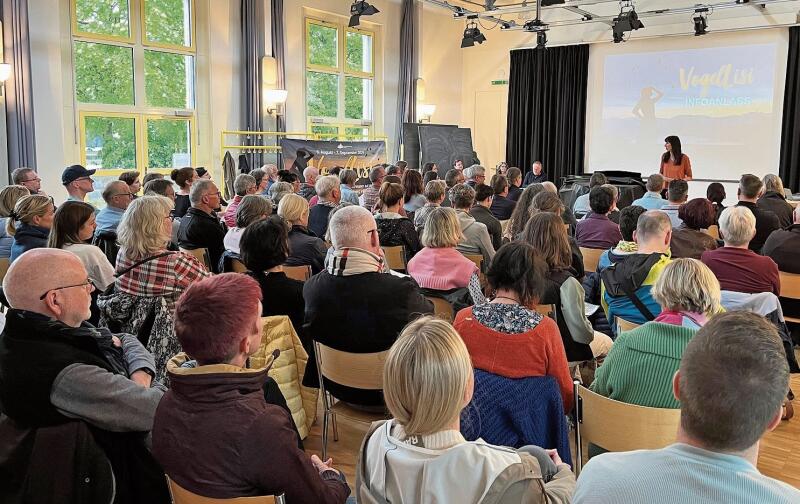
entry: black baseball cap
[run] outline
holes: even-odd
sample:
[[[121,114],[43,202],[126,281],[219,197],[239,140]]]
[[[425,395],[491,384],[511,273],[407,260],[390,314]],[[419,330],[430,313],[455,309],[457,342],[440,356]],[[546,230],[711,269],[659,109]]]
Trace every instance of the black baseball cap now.
[[[76,164],[68,167],[63,171],[62,176],[62,184],[67,185],[76,180],[85,177],[89,177],[95,174],[96,170],[88,170],[81,165]]]

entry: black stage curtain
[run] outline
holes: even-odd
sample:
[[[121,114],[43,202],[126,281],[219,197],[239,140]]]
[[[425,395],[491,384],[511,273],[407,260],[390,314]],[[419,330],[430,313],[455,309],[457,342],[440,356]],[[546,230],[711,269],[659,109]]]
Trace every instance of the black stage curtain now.
[[[528,49],[511,51],[507,130],[506,160],[510,166],[517,166],[526,174],[534,161],[541,160],[550,180],[558,184],[563,176],[583,173],[587,86],[588,78],[589,45],[574,45],[549,48],[545,50]]]
[[[800,191],[800,27],[790,27],[790,36],[785,87],[782,134],[779,173],[786,187],[795,192]]]

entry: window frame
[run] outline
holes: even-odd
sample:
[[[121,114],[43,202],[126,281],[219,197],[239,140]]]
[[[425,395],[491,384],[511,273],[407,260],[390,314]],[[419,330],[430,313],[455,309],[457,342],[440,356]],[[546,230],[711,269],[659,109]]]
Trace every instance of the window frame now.
[[[85,39],[93,41],[119,42],[134,45],[136,40],[132,14],[133,4],[137,0],[125,0],[128,6],[128,37],[123,37],[114,35],[100,34],[80,30],[78,26],[77,9],[77,0],[70,0],[70,17],[71,31],[70,38],[72,43],[77,38]]]
[[[171,50],[188,51],[196,52],[196,11],[195,0],[187,0],[190,11],[190,26],[189,35],[191,43],[187,46],[178,44],[170,44],[151,40],[147,38],[146,9],[146,4],[152,0],[140,0],[140,6],[141,42],[143,46],[150,48],[155,48]],[[130,2],[136,0],[127,0]]]

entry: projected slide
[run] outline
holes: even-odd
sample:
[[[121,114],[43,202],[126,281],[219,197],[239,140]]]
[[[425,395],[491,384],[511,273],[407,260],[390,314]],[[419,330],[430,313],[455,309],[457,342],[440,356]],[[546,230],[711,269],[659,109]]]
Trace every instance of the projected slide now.
[[[590,77],[587,164],[588,171],[612,169],[630,170],[648,174],[657,171],[665,136],[678,135],[691,158],[695,178],[732,179],[744,172],[762,174],[776,171],[780,136],[784,63],[779,66],[780,44],[777,40],[769,43],[633,52],[628,47],[623,54],[593,54],[592,66],[595,76]],[[670,43],[669,39],[662,39],[661,48]]]

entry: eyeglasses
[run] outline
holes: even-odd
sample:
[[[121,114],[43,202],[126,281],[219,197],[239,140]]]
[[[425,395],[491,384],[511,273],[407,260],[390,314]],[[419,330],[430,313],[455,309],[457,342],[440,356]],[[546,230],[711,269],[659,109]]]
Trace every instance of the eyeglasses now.
[[[367,232],[367,234],[377,233],[378,232],[377,227],[376,229],[372,229]]]
[[[41,180],[42,179],[38,177],[30,179],[24,180],[23,179],[22,183],[31,182],[40,182]]]
[[[44,300],[48,293],[59,290],[67,289],[71,288],[80,287],[88,288],[89,292],[94,291],[94,286],[88,277],[83,283],[77,284],[50,289],[40,296],[39,300]]]
[[[93,179],[91,177],[88,176],[84,177],[80,177],[74,180],[77,181],[88,180],[93,182]]]

